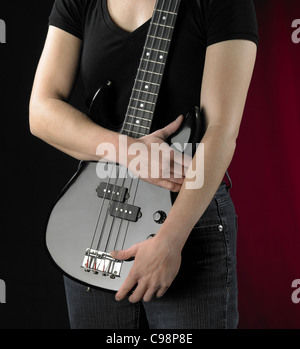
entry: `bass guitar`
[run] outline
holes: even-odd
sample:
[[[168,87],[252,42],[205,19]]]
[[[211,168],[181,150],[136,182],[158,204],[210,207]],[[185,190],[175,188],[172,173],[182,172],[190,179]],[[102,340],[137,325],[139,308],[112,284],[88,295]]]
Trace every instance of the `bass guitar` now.
[[[85,284],[110,290],[117,291],[127,277],[134,260],[122,261],[112,258],[109,251],[129,248],[134,244],[152,237],[159,229],[165,220],[175,200],[175,194],[167,190],[131,176],[120,176],[120,173],[126,173],[127,169],[118,164],[104,162],[80,162],[78,170],[64,188],[48,219],[46,234],[46,246],[52,258],[58,267],[67,275]],[[153,14],[143,52],[124,121],[119,132],[130,137],[139,138],[149,134],[163,73],[180,3],[180,0],[158,0]],[[204,118],[198,107],[193,107],[187,115],[178,131],[168,140],[170,144],[179,143],[183,145],[187,143],[196,145],[202,138],[205,128]],[[109,92],[111,81],[101,87],[95,94],[90,104],[90,115],[93,120],[103,111],[104,96]]]

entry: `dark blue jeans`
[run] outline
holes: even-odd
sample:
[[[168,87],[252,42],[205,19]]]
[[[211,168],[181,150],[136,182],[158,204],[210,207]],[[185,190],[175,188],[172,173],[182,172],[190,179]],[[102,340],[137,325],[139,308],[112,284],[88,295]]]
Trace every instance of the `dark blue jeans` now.
[[[103,290],[91,288],[90,292],[87,292],[87,287],[65,277],[65,285],[71,328],[76,329],[203,329],[228,329],[236,328],[238,323],[236,260],[236,240],[237,226],[235,210],[226,184],[222,183],[209,206],[191,233],[182,252],[182,262],[180,271],[165,295],[159,299],[154,299],[148,303],[141,302],[133,305],[127,300],[116,302],[114,298],[115,293]]]

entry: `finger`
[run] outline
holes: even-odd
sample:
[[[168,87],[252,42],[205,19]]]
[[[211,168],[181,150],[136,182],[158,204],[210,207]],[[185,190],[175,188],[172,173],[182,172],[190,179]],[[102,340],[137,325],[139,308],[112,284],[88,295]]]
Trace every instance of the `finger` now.
[[[115,296],[116,301],[120,301],[124,299],[128,294],[130,292],[131,292],[134,287],[137,283],[137,282],[136,278],[129,274],[129,275],[124,282]]]
[[[176,163],[171,163],[169,173],[167,171],[163,171],[163,178],[167,178],[184,179],[185,175],[185,167],[180,164]]]
[[[163,128],[155,132],[155,135],[163,139],[167,139],[167,138],[178,130],[183,120],[183,115],[180,115],[179,117],[169,124]]]
[[[163,287],[165,288],[160,288],[156,293],[156,298],[160,298],[164,296],[168,289],[168,287]]]
[[[157,185],[161,187],[169,190],[173,192],[179,192],[181,188],[182,185],[174,182],[172,182],[168,180],[160,179],[157,183]]]
[[[132,294],[129,298],[129,301],[132,303],[136,303],[140,301],[144,296],[147,290],[147,288],[145,284],[141,282],[141,283],[138,284],[136,288]]]
[[[119,260],[126,260],[130,259],[136,255],[137,249],[137,245],[138,244],[134,245],[128,249],[124,250],[115,251],[111,251],[110,254],[112,257],[113,258]]]
[[[145,293],[143,297],[143,301],[146,302],[150,302],[153,298],[159,289],[158,287],[154,288],[149,288]]]
[[[171,172],[173,172],[176,176],[180,176],[184,177],[185,174],[188,169],[189,168],[192,161],[192,157],[184,153],[181,153],[177,151],[172,151],[172,155],[171,160],[172,160],[171,165]]]
[[[177,184],[182,185],[182,184],[184,180],[184,178],[182,177],[176,176],[176,175],[172,173],[170,177],[166,179],[168,179],[171,182]],[[163,178],[165,178],[164,176]]]

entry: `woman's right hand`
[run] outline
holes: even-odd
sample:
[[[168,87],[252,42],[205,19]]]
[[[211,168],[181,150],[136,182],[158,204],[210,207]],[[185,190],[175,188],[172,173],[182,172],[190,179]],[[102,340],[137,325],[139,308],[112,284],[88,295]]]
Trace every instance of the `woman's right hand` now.
[[[179,192],[180,189],[185,177],[185,173],[190,165],[192,158],[176,150],[168,145],[166,141],[170,136],[178,130],[183,120],[183,116],[181,115],[174,121],[165,127],[141,138],[137,139],[128,137],[127,158],[127,167],[133,174],[145,181],[150,183],[167,189],[174,192]],[[120,159],[120,163],[122,163],[122,159]]]

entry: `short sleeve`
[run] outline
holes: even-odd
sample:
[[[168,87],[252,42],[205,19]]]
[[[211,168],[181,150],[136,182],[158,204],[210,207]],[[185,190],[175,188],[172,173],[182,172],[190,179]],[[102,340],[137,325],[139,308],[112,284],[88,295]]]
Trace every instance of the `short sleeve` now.
[[[49,19],[49,24],[65,31],[81,39],[83,38],[83,18],[85,2],[87,0],[55,0]]]
[[[210,0],[209,3],[206,14],[207,42],[207,46],[223,41],[237,39],[243,39],[252,41],[257,45],[259,40],[258,29],[256,14],[254,5],[252,0]]]

